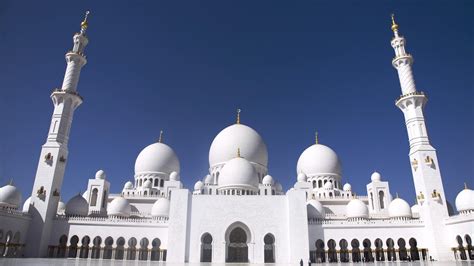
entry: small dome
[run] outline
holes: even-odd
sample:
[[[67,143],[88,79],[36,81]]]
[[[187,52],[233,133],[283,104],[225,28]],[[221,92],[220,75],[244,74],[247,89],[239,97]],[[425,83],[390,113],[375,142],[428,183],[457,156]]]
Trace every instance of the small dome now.
[[[28,197],[24,203],[22,208],[22,212],[23,212],[27,213],[29,210],[29,209],[31,202],[31,197],[32,196]]]
[[[474,191],[470,189],[466,188],[459,192],[455,200],[455,205],[458,212],[468,211],[470,210],[474,210]]]
[[[175,171],[173,171],[170,175],[169,179],[171,180],[169,181],[180,181],[180,175]]]
[[[169,174],[172,172],[180,173],[180,163],[177,156],[171,147],[165,144],[158,142],[150,145],[143,149],[138,156],[135,163],[135,174],[158,173],[162,173]]]
[[[66,204],[64,202],[60,201],[59,200],[57,210],[57,214],[64,215],[65,213],[66,208]]]
[[[278,182],[276,183],[275,184],[276,191],[283,191],[283,189],[282,185]]]
[[[72,198],[67,202],[65,211],[66,215],[73,216],[87,216],[88,214],[88,203],[85,198],[79,194]]]
[[[389,205],[389,216],[392,218],[396,218],[400,217],[407,218],[411,218],[412,216],[411,208],[409,204],[404,200],[400,198],[394,198]]]
[[[133,189],[133,183],[131,181],[127,181],[124,185],[124,188],[122,189],[127,190]]]
[[[152,182],[150,180],[146,180],[143,184],[143,187],[146,188],[152,188]]]
[[[194,186],[194,190],[197,191],[201,190],[202,189],[204,185],[202,181],[201,182],[200,180],[196,182]]]
[[[324,185],[324,189],[326,190],[330,190],[334,189],[334,186],[332,182],[326,182]]]
[[[374,171],[371,176],[371,181],[374,182],[380,182],[381,180],[381,174],[375,171]]]
[[[14,186],[9,184],[0,188],[0,206],[3,206],[11,208],[19,208],[21,205],[21,195],[20,191]]]
[[[306,174],[302,173],[299,173],[297,176],[297,181],[300,182],[307,182],[307,178]]]
[[[107,213],[109,216],[128,217],[130,216],[131,210],[131,206],[128,201],[128,200],[120,196],[121,197],[117,197],[108,204]]]
[[[412,215],[413,214],[419,214],[420,212],[420,205],[416,204],[414,204],[411,208]]]
[[[95,179],[106,179],[106,175],[104,171],[102,170],[98,170],[95,175]]]
[[[272,177],[273,176],[267,175],[263,178],[262,183],[264,185],[273,185],[274,181]]]
[[[325,210],[323,206],[319,201],[313,199],[307,202],[307,208],[308,218],[313,219],[321,219],[325,217]]]
[[[297,174],[302,172],[309,176],[318,175],[336,175],[341,176],[341,167],[339,159],[336,153],[330,148],[324,145],[318,144],[314,144],[306,149],[300,156],[297,163]]]
[[[258,164],[266,167],[268,162],[268,154],[266,146],[262,138],[254,129],[242,124],[234,124],[223,129],[214,139],[211,145],[209,153],[209,163],[211,167],[220,164],[225,163],[235,158],[236,151],[239,147],[242,155],[242,156],[250,162]]]
[[[204,181],[205,184],[213,184],[213,178],[212,176],[208,174],[208,175],[205,176]]]
[[[345,185],[344,183],[343,190],[349,192],[347,191],[351,191],[352,188],[350,184],[348,183],[346,183]]]
[[[170,202],[168,199],[164,198],[159,198],[153,205],[152,207],[151,214],[154,217],[168,217],[169,215],[170,206]]]
[[[243,158],[239,157],[235,157],[226,163],[222,168],[219,180],[219,187],[225,186],[240,187],[242,186],[249,187],[249,186],[256,187],[258,186],[258,182],[257,175],[255,169],[251,163],[247,160]]]
[[[347,204],[346,209],[346,214],[347,218],[368,218],[368,208],[366,204],[360,200],[358,199],[353,199]]]

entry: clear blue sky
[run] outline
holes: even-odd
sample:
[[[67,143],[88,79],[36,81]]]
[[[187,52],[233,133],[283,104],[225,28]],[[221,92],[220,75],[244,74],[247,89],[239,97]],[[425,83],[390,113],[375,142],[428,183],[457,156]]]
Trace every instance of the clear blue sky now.
[[[398,78],[391,64],[392,54],[389,14],[395,11],[402,35],[407,38],[407,49],[415,58],[414,73],[418,89],[426,92],[430,98],[425,111],[430,139],[437,150],[447,196],[452,202],[465,181],[474,187],[473,76],[474,47],[473,36],[474,5],[472,1],[421,2],[415,1],[351,1],[332,3],[328,1],[137,1],[130,3],[119,1],[24,1],[2,0],[0,6],[0,182],[3,186],[12,177],[26,198],[31,192],[41,146],[45,141],[52,111],[49,95],[53,88],[61,86],[65,68],[64,53],[72,47],[72,34],[77,32],[85,10],[90,9],[89,44],[86,50],[88,61],[82,72],[78,90],[85,100],[75,114],[69,148],[70,152],[62,193],[63,202],[85,188],[98,169],[105,169],[114,192],[120,192],[126,180],[132,180],[134,161],[140,150],[157,139],[160,129],[165,130],[165,142],[174,148],[181,161],[182,179],[188,188],[207,173],[209,145],[219,131],[234,122],[236,108],[242,108],[242,121],[259,132],[268,146],[270,173],[288,189],[296,182],[296,163],[300,153],[314,141],[314,131],[319,130],[321,143],[330,146],[338,153],[343,165],[343,182],[350,182],[357,194],[365,194],[372,170],[378,170],[390,184],[391,191],[413,203],[415,196],[408,157],[408,141],[402,113],[393,103],[400,94]]]

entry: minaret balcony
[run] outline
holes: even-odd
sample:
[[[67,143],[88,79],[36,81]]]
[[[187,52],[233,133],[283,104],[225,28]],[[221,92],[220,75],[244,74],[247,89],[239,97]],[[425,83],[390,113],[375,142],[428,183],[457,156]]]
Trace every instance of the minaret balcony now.
[[[396,68],[403,64],[413,64],[413,58],[411,54],[407,54],[403,55],[397,56],[392,59],[392,65]]]

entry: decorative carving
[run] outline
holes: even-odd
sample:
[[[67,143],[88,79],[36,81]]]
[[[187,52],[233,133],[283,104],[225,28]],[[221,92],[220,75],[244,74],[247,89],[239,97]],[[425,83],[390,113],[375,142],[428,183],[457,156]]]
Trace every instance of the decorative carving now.
[[[38,197],[43,196],[47,195],[46,194],[46,191],[42,185],[37,191],[37,195]]]
[[[422,192],[420,191],[419,195],[417,195],[417,199],[419,200],[423,200],[424,198],[424,196]]]
[[[59,160],[59,161],[64,163],[65,161],[66,163],[66,160],[62,155]]]
[[[53,193],[53,196],[58,197],[60,196],[60,194],[58,190],[56,188]]]
[[[415,171],[417,170],[418,166],[418,162],[415,157],[411,162],[411,164]]]
[[[436,190],[435,188],[431,194],[432,198],[440,198],[440,193],[436,191]]]
[[[52,157],[51,153],[47,153],[44,158],[46,162],[47,161],[51,161],[53,159],[53,155]]]
[[[426,156],[424,160],[426,165],[432,168],[436,167],[435,166],[433,158],[429,156]]]

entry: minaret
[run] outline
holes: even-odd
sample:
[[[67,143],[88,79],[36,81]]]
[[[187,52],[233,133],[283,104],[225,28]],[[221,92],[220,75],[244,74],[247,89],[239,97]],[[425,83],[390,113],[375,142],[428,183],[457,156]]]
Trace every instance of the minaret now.
[[[31,203],[29,211],[32,218],[29,229],[25,255],[28,257],[45,257],[47,254],[47,249],[50,239],[53,220],[56,214],[59,199],[65,170],[68,157],[68,142],[74,111],[82,102],[82,97],[77,93],[77,89],[81,68],[85,65],[87,61],[84,53],[84,49],[88,42],[86,35],[86,30],[88,26],[87,17],[90,11],[87,11],[84,19],[81,24],[81,30],[73,36],[74,45],[72,50],[65,54],[67,66],[63,83],[62,88],[54,90],[51,95],[54,107],[54,109],[46,142],[42,147],[31,197]]]
[[[423,208],[420,212],[421,218],[426,222],[426,229],[431,231],[428,235],[435,237],[431,242],[434,246],[430,249],[430,253],[436,260],[443,259],[445,250],[449,251],[449,247],[444,248],[440,248],[439,243],[448,242],[443,239],[438,239],[443,235],[438,233],[443,230],[443,218],[448,217],[447,205],[436,151],[430,143],[427,132],[423,110],[427,101],[426,95],[422,92],[417,90],[415,84],[412,71],[413,57],[405,51],[405,38],[399,34],[399,27],[396,23],[392,14],[392,24],[391,28],[394,34],[391,44],[395,51],[395,56],[392,62],[393,67],[397,69],[401,87],[402,94],[396,101],[396,106],[402,110],[407,128],[410,148],[409,156],[414,183],[418,201]]]

